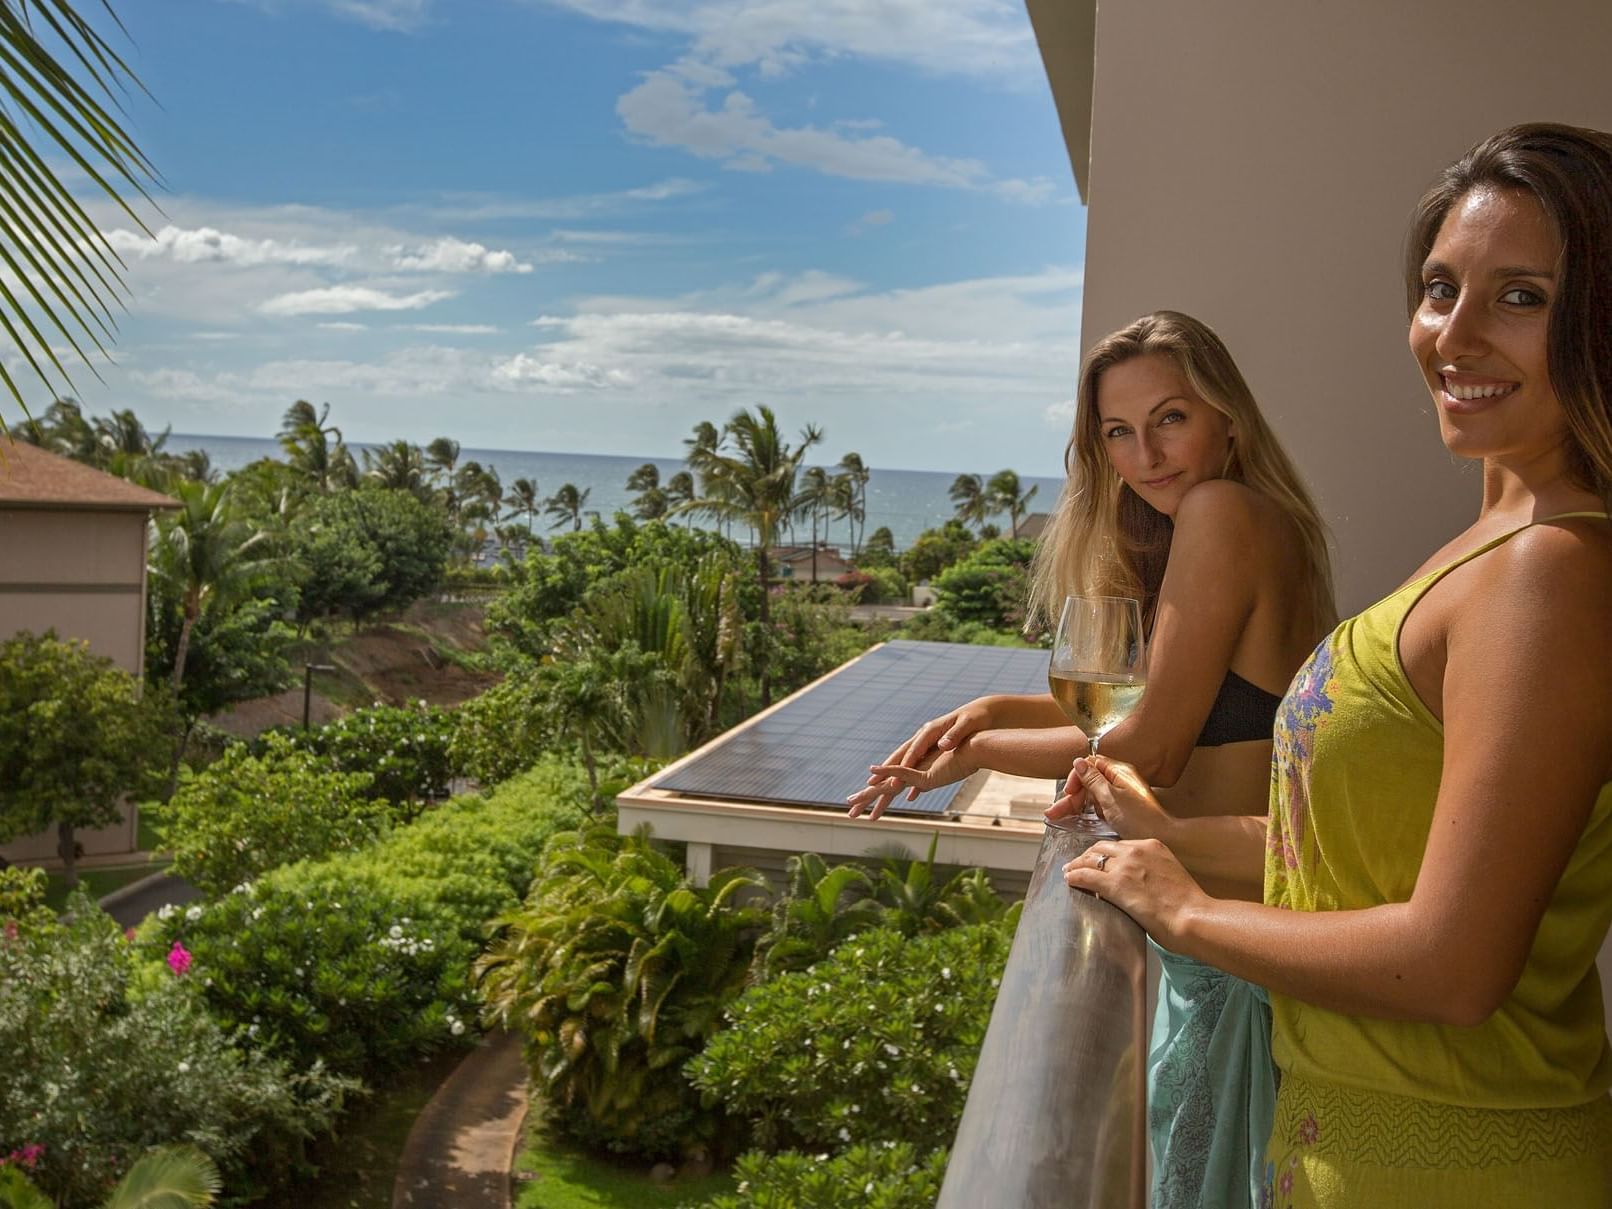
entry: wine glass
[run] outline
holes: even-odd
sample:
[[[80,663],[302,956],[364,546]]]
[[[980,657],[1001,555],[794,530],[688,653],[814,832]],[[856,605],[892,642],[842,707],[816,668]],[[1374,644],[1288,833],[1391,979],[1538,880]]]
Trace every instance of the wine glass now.
[[[1065,714],[1088,738],[1090,755],[1097,754],[1101,737],[1133,712],[1143,695],[1146,683],[1145,645],[1140,602],[1132,598],[1068,596],[1065,600],[1049,658],[1048,679],[1051,695]],[[1089,796],[1072,825],[1107,839],[1118,835],[1099,815]]]

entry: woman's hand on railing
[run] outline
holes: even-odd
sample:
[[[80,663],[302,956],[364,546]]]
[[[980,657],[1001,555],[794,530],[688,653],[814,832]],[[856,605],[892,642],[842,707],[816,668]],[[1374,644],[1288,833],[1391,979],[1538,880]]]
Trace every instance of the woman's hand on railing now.
[[[1125,839],[1165,838],[1172,820],[1134,766],[1105,756],[1076,758],[1065,785],[1065,792],[1044,813],[1051,822],[1078,814],[1088,794],[1092,794],[1097,812]],[[1091,785],[1103,787],[1107,792],[1092,790]]]
[[[898,794],[905,791],[910,802],[925,790],[962,779],[967,771],[930,784],[916,784],[914,774],[933,773],[941,755],[952,754],[969,736],[993,725],[988,698],[978,698],[922,725],[911,738],[894,749],[882,764],[871,766],[867,786],[848,797],[849,817],[858,817],[866,810],[870,819],[878,819]],[[931,765],[925,767],[924,762],[932,757]]]
[[[1207,895],[1161,840],[1150,839],[1099,841],[1064,867],[1064,879],[1069,886],[1090,892],[1122,909],[1160,943],[1175,949],[1184,921],[1194,908],[1208,901]],[[1147,809],[1147,803],[1163,814],[1149,790],[1131,766],[1099,757],[1075,761],[1075,772],[1103,815],[1111,821],[1130,810]]]

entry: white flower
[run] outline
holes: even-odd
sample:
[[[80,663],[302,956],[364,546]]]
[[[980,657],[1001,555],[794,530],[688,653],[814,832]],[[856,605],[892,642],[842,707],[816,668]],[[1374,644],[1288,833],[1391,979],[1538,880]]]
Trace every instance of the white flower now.
[[[952,973],[949,967],[944,967],[941,973],[943,979],[948,980],[952,977]]]
[[[394,939],[402,938],[403,930],[400,925],[392,925],[389,931],[389,935]]]
[[[457,1020],[453,1020],[450,1030],[452,1035],[457,1036],[462,1035],[465,1031],[466,1026],[463,1021]]]
[[[841,1127],[838,1132],[838,1136],[842,1142],[849,1142],[851,1137],[849,1130],[844,1127]]]
[[[171,918],[177,911],[177,907],[172,904],[166,904],[157,912],[159,920],[165,921]]]
[[[887,1042],[884,1048],[891,1057],[899,1056],[901,1051],[898,1046]]]
[[[178,1072],[183,1075],[189,1073],[191,1068],[188,1061],[181,1061],[178,1065]]]

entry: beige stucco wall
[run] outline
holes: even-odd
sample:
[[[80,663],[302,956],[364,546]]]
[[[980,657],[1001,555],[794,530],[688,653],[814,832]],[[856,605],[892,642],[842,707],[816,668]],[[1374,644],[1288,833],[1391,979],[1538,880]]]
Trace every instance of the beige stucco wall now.
[[[53,628],[60,637],[86,640],[93,652],[109,658],[134,675],[141,675],[143,662],[146,514],[129,512],[0,509],[0,638],[22,631],[42,632]],[[77,838],[86,856],[126,853],[136,849],[136,813],[131,807],[120,822],[107,828],[77,831]],[[1,855],[18,862],[50,861],[55,857],[56,841],[53,831],[18,839],[0,848]]]
[[[1429,400],[1407,351],[1400,260],[1408,212],[1436,171],[1480,138],[1517,120],[1555,120],[1612,129],[1612,87],[1607,81],[1612,5],[1605,0],[1361,0],[1355,3],[1272,3],[1268,0],[1128,0],[1098,4],[1083,343],[1148,310],[1166,306],[1195,313],[1220,330],[1317,495],[1336,536],[1341,608],[1353,613],[1393,586],[1476,513],[1479,477],[1444,453]]]
[[[112,659],[131,673],[140,674],[143,655],[143,601],[146,519],[143,513],[24,510],[0,510],[0,635],[54,629],[61,636],[86,640],[94,652]]]

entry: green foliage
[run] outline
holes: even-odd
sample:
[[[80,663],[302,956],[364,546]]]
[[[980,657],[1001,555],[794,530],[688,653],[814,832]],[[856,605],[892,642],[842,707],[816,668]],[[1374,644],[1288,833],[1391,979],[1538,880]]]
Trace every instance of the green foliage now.
[[[679,866],[652,848],[643,836],[619,838],[609,824],[555,838],[546,851],[526,904],[498,920],[502,931],[477,967],[487,1018],[525,1033],[529,1063],[556,1125],[572,1135],[652,1158],[673,1155],[693,1141],[710,1139],[721,1113],[703,1110],[680,1070],[721,1025],[723,1009],[743,987],[751,954],[749,937],[766,916],[760,909],[734,905],[739,891],[762,883],[748,871],[724,870],[705,889],[689,884]]]
[[[504,680],[456,708],[448,757],[451,766],[485,785],[498,784],[532,767],[561,741],[554,719],[547,709],[545,687],[529,669],[509,673]]]
[[[856,560],[858,568],[865,570],[897,566],[898,557],[895,548],[893,533],[888,526],[879,526],[868,538]]]
[[[617,513],[611,526],[601,524],[580,532],[564,533],[552,539],[548,553],[533,545],[524,561],[510,569],[511,589],[488,609],[487,631],[534,661],[552,651],[550,628],[581,605],[590,586],[635,566],[646,564],[692,567],[713,555],[735,570],[743,565],[737,545],[711,532],[687,529],[658,520],[639,525],[624,513]]]
[[[0,939],[0,1047],[6,1055],[6,1077],[0,1081],[0,1154],[42,1145],[31,1175],[43,1190],[71,1207],[99,1201],[141,1151],[180,1140],[196,1145],[232,1175],[231,1186],[247,1192],[260,1176],[277,1177],[296,1168],[304,1138],[328,1128],[351,1085],[312,1063],[301,1075],[259,1051],[238,1048],[202,1005],[199,971],[179,976],[166,966],[143,966],[115,923],[81,894],[71,899],[64,924],[37,915]]]
[[[925,530],[907,551],[900,556],[900,569],[908,580],[915,583],[929,581],[946,568],[966,556],[976,546],[976,539],[961,522],[954,519],[945,522],[940,528]]]
[[[907,1142],[859,1145],[833,1158],[789,1152],[773,1155],[755,1152],[741,1156],[734,1171],[740,1182],[737,1194],[718,1196],[700,1209],[843,1209],[851,1204],[866,1209],[932,1209],[939,1195],[948,1155],[944,1148],[926,1151]]]
[[[210,904],[161,911],[142,930],[142,943],[153,956],[167,954],[176,940],[190,950],[211,1011],[262,1046],[303,1066],[320,1059],[342,1073],[367,1074],[401,1064],[438,1045],[469,1038],[473,1015],[467,983],[471,961],[483,946],[485,922],[517,905],[548,837],[585,817],[586,788],[576,769],[548,761],[486,797],[457,798],[360,851],[282,867]]]
[[[220,895],[281,865],[363,847],[375,841],[393,823],[395,812],[389,802],[373,800],[370,773],[331,771],[329,761],[298,747],[285,735],[268,734],[255,752],[245,744],[234,745],[202,772],[184,772],[178,790],[168,803],[147,807],[163,848],[174,856],[173,872],[212,895]]]
[[[813,588],[801,587],[777,592],[773,597],[770,632],[750,635],[757,649],[752,661],[767,660],[773,683],[783,693],[793,692],[858,655],[879,640],[873,631],[851,624],[846,603],[833,588],[825,585]]]
[[[0,921],[25,916],[43,904],[49,877],[43,869],[7,866],[0,869]]]
[[[904,623],[899,636],[910,640],[1022,648],[1034,646],[1015,631],[995,629],[979,621],[956,622],[946,613],[935,607],[916,615]]]
[[[434,590],[442,579],[452,541],[452,530],[445,509],[406,486],[365,485],[359,489],[316,497],[307,504],[290,534],[292,555],[305,569],[298,620],[345,614],[357,621],[382,611],[400,609]]]
[[[164,1147],[149,1153],[136,1162],[121,1180],[106,1204],[105,1209],[192,1209],[211,1205],[223,1186],[217,1167],[207,1155],[193,1147]]]
[[[450,754],[456,719],[452,711],[430,706],[422,700],[402,706],[379,705],[354,712],[324,726],[306,731],[290,730],[285,733],[293,747],[318,755],[326,766],[340,772],[367,774],[371,779],[367,795],[392,801],[410,818],[421,803],[446,796],[455,768]]]
[[[1027,539],[999,539],[985,542],[935,577],[933,583],[937,598],[936,607],[957,623],[976,622],[997,629],[1013,629],[1022,624],[1027,593],[1027,575],[1035,544]]]
[[[860,934],[806,971],[789,973],[748,990],[729,1008],[730,1023],[688,1067],[688,1077],[710,1098],[753,1120],[758,1143],[769,1148],[784,1146],[837,1150],[863,1143],[898,1141],[925,1148],[955,1133],[1011,941],[1012,929],[1007,919],[910,938],[890,927]]]
[[[814,852],[790,857],[787,865],[788,889],[773,900],[771,928],[757,944],[755,964],[757,978],[762,982],[786,971],[804,969],[822,959],[845,940],[859,932],[878,926],[882,917],[878,904],[871,899],[872,879],[863,869],[845,864],[831,868]]]
[[[0,840],[31,834],[54,822],[70,828],[106,826],[117,819],[119,794],[146,795],[160,787],[172,716],[165,695],[152,689],[142,694],[139,682],[108,659],[91,655],[86,643],[57,640],[52,632],[40,637],[24,633],[0,642]]]
[[[853,588],[860,589],[859,604],[906,604],[910,597],[910,590],[906,580],[895,566],[876,565],[858,570],[836,580],[836,586],[843,590]]]
[[[227,605],[203,608],[190,634],[184,675],[178,698],[179,711],[187,721],[219,712],[236,703],[281,691],[290,682],[291,672],[287,654],[296,634],[282,619],[290,602],[297,600],[296,585],[287,582],[263,586],[256,595]],[[184,621],[182,601],[172,595],[162,579],[151,577],[148,597],[146,663],[148,682],[165,684],[170,678]]]

